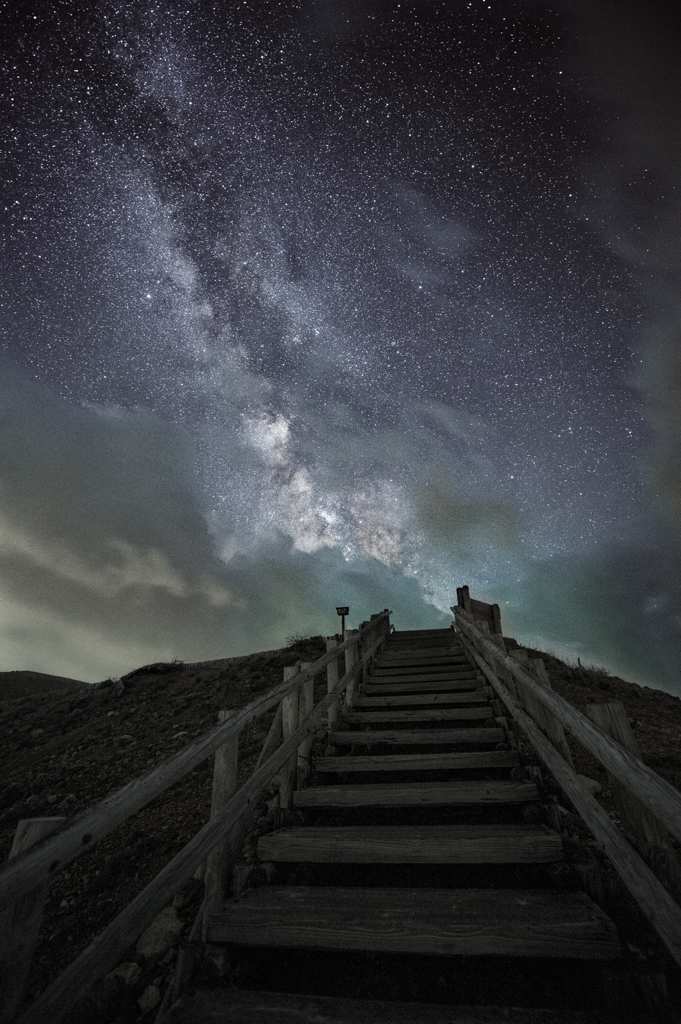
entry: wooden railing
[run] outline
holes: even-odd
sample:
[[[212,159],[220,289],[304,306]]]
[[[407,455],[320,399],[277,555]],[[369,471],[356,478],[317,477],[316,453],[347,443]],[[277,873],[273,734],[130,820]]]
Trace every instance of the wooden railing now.
[[[489,614],[477,620],[471,604],[466,608],[459,594],[461,604],[453,608],[458,632],[467,651],[536,752],[587,826],[676,962],[681,966],[681,908],[655,873],[637,849],[648,855],[651,832],[656,829],[655,840],[664,847],[667,866],[678,876],[678,863],[667,833],[681,840],[681,793],[649,768],[620,741],[628,739],[626,730],[616,714],[621,705],[599,705],[588,709],[592,718],[586,716],[550,688],[544,671],[534,675],[507,653],[499,629],[492,634]],[[587,781],[574,770],[566,733],[594,756],[607,771],[629,807],[627,836],[613,821],[592,793]],[[652,828],[648,819],[652,815],[655,821]]]
[[[206,896],[202,910],[224,896],[227,876],[238,854],[249,810],[260,801],[265,788],[278,773],[282,806],[289,806],[299,764],[307,763],[314,734],[323,730],[322,717],[328,713],[328,725],[336,721],[338,704],[345,693],[349,705],[357,682],[391,629],[387,608],[355,631],[347,630],[343,642],[332,641],[326,654],[313,663],[285,673],[284,682],[241,709],[219,713],[219,725],[150,772],[122,788],[44,840],[49,825],[37,834],[38,844],[15,857],[0,875],[0,903],[6,928],[0,951],[3,961],[2,1021],[14,1020],[20,1007],[37,931],[35,912],[32,919],[30,937],[22,923],[21,908],[28,902],[41,914],[50,881],[67,865],[214,753],[215,757],[213,800],[210,820],[165,867],[21,1016],[19,1024],[58,1024],[76,1001],[82,998],[94,984],[120,962],[121,957],[196,870],[205,865]],[[279,705],[253,775],[237,790],[238,735],[251,722]],[[327,667],[327,695],[314,707],[312,698],[314,679]],[[345,654],[345,671],[339,680],[338,657]],[[22,949],[22,968],[16,970],[16,951]]]

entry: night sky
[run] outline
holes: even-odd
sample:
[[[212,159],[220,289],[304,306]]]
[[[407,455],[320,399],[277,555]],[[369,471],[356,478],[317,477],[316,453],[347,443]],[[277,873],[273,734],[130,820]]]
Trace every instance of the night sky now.
[[[197,660],[282,646],[290,635],[334,632],[336,604],[350,604],[350,626],[388,606],[398,629],[445,626],[462,583],[479,599],[499,602],[505,634],[653,686],[681,693],[681,333],[681,88],[680,33],[668,7],[658,2],[283,2],[189,3],[36,3],[22,13],[5,4],[3,38],[0,308],[0,670],[29,669],[94,680],[172,657]]]

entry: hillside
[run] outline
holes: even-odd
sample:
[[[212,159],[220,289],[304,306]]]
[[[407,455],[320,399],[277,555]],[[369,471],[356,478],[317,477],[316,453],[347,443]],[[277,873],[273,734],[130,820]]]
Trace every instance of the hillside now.
[[[38,672],[28,671],[9,671],[0,673],[0,701],[19,698],[45,692],[52,692],[66,689],[73,690],[85,690],[89,684],[80,681],[64,677],[60,677]]]
[[[22,817],[61,814],[71,817],[142,774],[215,724],[218,708],[238,708],[281,681],[283,667],[300,660],[314,660],[326,650],[322,637],[296,643],[282,652],[264,652],[229,664],[209,663],[199,666],[164,664],[147,666],[89,692],[58,694],[41,693],[0,706],[1,761],[0,844],[6,858],[16,823]],[[42,990],[208,820],[210,810],[212,766],[211,758],[62,873],[53,883],[30,986],[32,993]],[[588,704],[618,699],[625,707],[646,763],[674,786],[681,789],[681,700],[663,692],[638,686],[596,670],[576,669],[547,654],[543,655],[552,687],[580,710]],[[253,769],[273,713],[242,734],[239,776],[245,779]],[[606,776],[592,757],[572,744],[576,770],[602,783],[605,809],[613,810]],[[202,884],[192,880],[178,902],[180,915],[189,927],[201,900]],[[563,808],[564,818],[576,842],[590,843],[591,836],[578,818]],[[159,986],[172,969],[172,959],[152,969]],[[133,1021],[140,1015],[134,1003],[120,1020]],[[507,649],[519,646],[508,637]],[[639,926],[634,914],[632,936]],[[140,987],[152,979],[141,977]]]

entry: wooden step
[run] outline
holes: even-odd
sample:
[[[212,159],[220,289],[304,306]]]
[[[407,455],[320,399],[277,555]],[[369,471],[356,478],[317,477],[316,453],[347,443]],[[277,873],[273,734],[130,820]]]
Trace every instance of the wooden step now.
[[[593,1024],[593,1015],[584,1011],[559,1009],[513,1008],[507,1013],[503,1008],[355,999],[336,997],[242,990],[234,988],[199,989],[186,992],[163,1019],[164,1024],[275,1024]],[[599,1016],[599,1024],[621,1024],[621,1017]]]
[[[519,753],[513,750],[492,751],[470,751],[429,754],[374,755],[316,758],[315,769],[320,772],[412,771],[493,768],[513,767],[519,765]]]
[[[426,648],[419,650],[408,649],[394,650],[387,648],[383,648],[377,653],[376,657],[382,661],[387,660],[422,658],[424,657],[429,659],[447,656],[460,659],[465,657],[465,653],[461,647],[448,647],[443,646],[435,648]]]
[[[207,915],[207,942],[280,948],[335,949],[455,956],[500,956],[611,959],[620,957],[620,945],[613,922],[582,892],[567,891],[483,889],[431,889],[335,887],[266,886],[247,890],[240,899],[228,901],[220,912]]]
[[[462,673],[439,673],[435,674],[425,673],[408,673],[397,675],[389,674],[378,674],[370,673],[367,685],[375,685],[399,687],[406,685],[410,686],[417,683],[462,685],[467,684],[472,687],[480,684],[481,677],[472,670]]]
[[[466,864],[544,863],[560,861],[563,855],[562,840],[557,833],[544,826],[536,828],[517,825],[474,825],[430,826],[306,827],[280,830],[260,837],[258,844],[258,856],[261,861],[343,863]]]
[[[365,696],[363,690],[353,704],[353,708],[359,710],[377,707],[419,706],[436,706],[456,704],[469,704],[489,703],[488,698],[482,690],[471,690],[464,692],[450,692],[419,695],[405,695]]]
[[[457,746],[465,744],[497,744],[506,740],[503,728],[481,728],[454,728],[443,730],[346,730],[340,730],[330,734],[329,741],[331,745],[351,745],[368,746],[380,744],[402,745],[440,745],[449,744]]]
[[[403,656],[398,658],[387,658],[380,655],[374,661],[375,669],[387,669],[394,670],[402,668],[424,667],[425,668],[442,666],[447,667],[470,664],[464,656],[410,657]]]
[[[462,780],[445,782],[433,782],[337,785],[314,787],[293,791],[293,805],[297,807],[355,807],[378,806],[384,807],[435,806],[451,805],[451,806],[525,803],[538,800],[538,790],[533,782]]]
[[[344,721],[351,724],[356,723],[365,723],[378,724],[384,722],[390,723],[405,722],[424,722],[452,720],[480,720],[494,717],[491,706],[485,706],[478,708],[439,708],[430,710],[412,711],[352,711],[344,713],[342,717]]]
[[[362,695],[369,696],[387,694],[418,693],[455,692],[469,692],[478,688],[480,682],[472,675],[471,678],[463,681],[435,681],[423,683],[382,683],[378,684],[368,683],[362,688]]]

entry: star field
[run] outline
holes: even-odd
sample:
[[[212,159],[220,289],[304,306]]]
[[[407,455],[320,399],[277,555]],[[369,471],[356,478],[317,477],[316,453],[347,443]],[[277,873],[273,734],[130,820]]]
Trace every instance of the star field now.
[[[6,607],[4,668],[33,668],[93,678],[165,656],[208,657],[279,645],[288,631],[332,632],[334,604],[347,600],[360,618],[389,605],[399,626],[444,623],[458,584],[502,605],[505,631],[671,689],[678,684],[679,593],[674,571],[675,511],[659,453],[674,446],[669,397],[656,414],[656,396],[669,376],[670,281],[658,256],[675,185],[658,153],[632,129],[625,95],[598,86],[585,54],[595,32],[579,5],[411,2],[301,3],[102,3],[94,8],[47,2],[6,24],[1,340],[7,373],[0,408],[13,426],[0,453],[0,512],[8,538],[0,549],[0,608]]]

